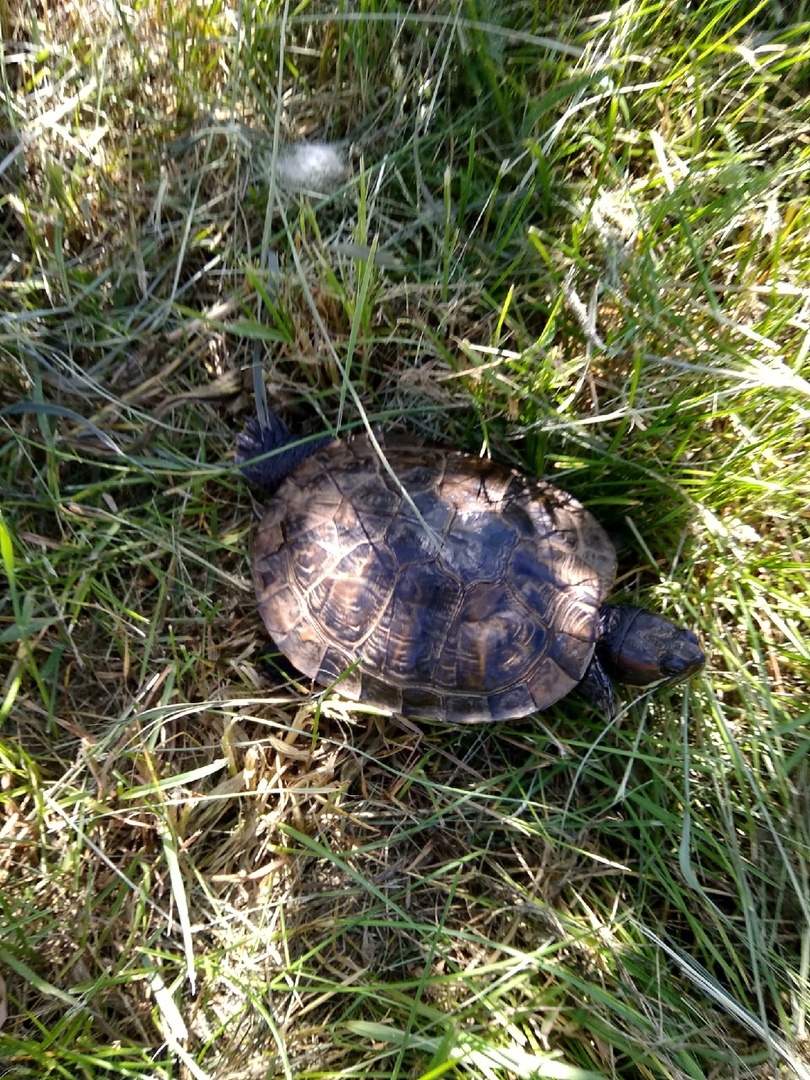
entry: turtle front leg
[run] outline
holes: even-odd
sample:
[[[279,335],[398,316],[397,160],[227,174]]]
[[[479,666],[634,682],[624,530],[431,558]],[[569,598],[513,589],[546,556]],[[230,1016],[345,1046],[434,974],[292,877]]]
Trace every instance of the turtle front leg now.
[[[607,720],[612,720],[616,715],[618,708],[617,698],[611,681],[595,654],[594,655],[578,687],[579,692],[600,712],[605,716]]]

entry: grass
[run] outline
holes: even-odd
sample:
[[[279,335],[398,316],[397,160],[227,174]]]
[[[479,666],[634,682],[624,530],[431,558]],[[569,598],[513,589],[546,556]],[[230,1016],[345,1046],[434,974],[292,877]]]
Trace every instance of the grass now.
[[[0,550],[7,587],[0,595],[0,1073],[15,1077],[411,1077],[698,1078],[809,1076],[810,920],[807,741],[810,607],[808,104],[810,7],[803,3],[495,3],[322,5],[153,3],[126,6],[4,4],[0,257]],[[563,484],[603,519],[620,548],[618,592],[698,628],[711,659],[690,686],[633,699],[609,727],[573,697],[533,721],[461,730],[382,717],[273,669],[249,585],[250,497],[231,464],[234,434],[253,411],[253,363],[259,363],[271,404],[302,434],[400,423],[418,437],[488,454]],[[305,139],[335,141],[347,166],[322,195],[291,181],[287,146]]]

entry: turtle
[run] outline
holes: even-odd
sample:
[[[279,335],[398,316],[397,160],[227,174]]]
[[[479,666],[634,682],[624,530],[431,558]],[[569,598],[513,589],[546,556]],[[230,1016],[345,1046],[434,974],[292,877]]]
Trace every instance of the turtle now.
[[[576,689],[609,719],[618,713],[613,681],[638,686],[680,682],[702,669],[706,658],[695,633],[643,608],[606,602],[618,568],[615,546],[593,515],[566,491],[510,467],[460,451],[423,445],[400,433],[298,441],[280,419],[269,412],[263,426],[251,420],[237,440],[236,460],[246,478],[263,492],[264,508],[253,543],[253,580],[260,616],[275,645],[297,670],[323,686],[337,683],[341,695],[402,716],[456,723],[513,720],[546,709]]]

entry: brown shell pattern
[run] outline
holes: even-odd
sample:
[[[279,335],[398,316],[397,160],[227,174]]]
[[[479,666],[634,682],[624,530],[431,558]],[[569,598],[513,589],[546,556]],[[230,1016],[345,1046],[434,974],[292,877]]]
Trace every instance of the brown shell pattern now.
[[[613,583],[617,559],[612,543],[594,517],[567,493],[510,469],[462,453],[387,440],[384,455],[418,511],[416,515],[365,436],[329,444],[298,465],[269,500],[254,543],[254,581],[260,614],[275,644],[296,668],[322,685],[338,680],[341,694],[402,714],[453,722],[494,721],[520,717],[553,704],[579,683],[593,654],[600,607]]]

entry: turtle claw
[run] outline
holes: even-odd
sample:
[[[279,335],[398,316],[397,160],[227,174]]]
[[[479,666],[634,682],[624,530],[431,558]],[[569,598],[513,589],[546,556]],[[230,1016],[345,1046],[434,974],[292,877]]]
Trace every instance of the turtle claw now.
[[[608,721],[612,721],[616,717],[618,710],[618,703],[613,685],[604,669],[595,655],[594,655],[578,687],[579,691],[593,707],[603,714]]]

